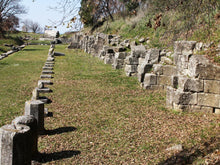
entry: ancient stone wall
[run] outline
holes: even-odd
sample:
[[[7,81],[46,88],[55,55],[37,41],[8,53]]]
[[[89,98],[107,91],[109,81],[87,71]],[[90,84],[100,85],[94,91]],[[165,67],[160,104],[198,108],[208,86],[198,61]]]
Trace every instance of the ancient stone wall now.
[[[144,89],[162,89],[167,91],[166,104],[168,108],[183,111],[194,111],[220,114],[220,67],[213,64],[203,55],[195,55],[202,50],[206,49],[212,44],[204,44],[200,42],[192,41],[176,41],[174,44],[174,52],[168,52],[165,50],[154,48],[147,49],[145,45],[138,45],[133,41],[125,40],[121,41],[119,36],[111,35],[107,35],[100,33],[94,36],[89,36],[82,33],[76,33],[69,48],[76,48],[82,49],[86,52],[100,58],[106,64],[111,64],[114,69],[124,69],[127,76],[136,76]],[[129,48],[130,52],[125,50]]]

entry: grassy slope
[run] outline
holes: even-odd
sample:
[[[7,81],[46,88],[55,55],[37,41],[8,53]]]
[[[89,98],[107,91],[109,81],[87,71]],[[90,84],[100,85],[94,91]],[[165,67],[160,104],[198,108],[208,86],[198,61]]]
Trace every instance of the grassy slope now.
[[[197,162],[204,162],[199,159],[210,153],[208,149],[212,151],[219,147],[219,142],[217,138],[219,135],[219,124],[220,120],[219,116],[213,115],[175,113],[164,108],[165,104],[164,92],[154,91],[147,91],[140,88],[136,79],[127,77],[122,70],[112,70],[111,65],[104,65],[102,61],[88,55],[79,50],[64,50],[64,46],[57,46],[55,50],[65,53],[66,57],[56,57],[54,85],[50,88],[54,89],[54,93],[46,95],[54,101],[49,107],[49,111],[53,112],[54,117],[45,119],[45,126],[48,131],[48,135],[39,138],[39,150],[43,155],[43,162],[50,164],[121,164],[125,163],[130,164],[155,164],[167,159],[173,156],[174,152],[165,151],[166,148],[178,144],[183,144],[184,148],[184,156],[179,160],[190,162],[189,158],[198,159]]]
[[[47,57],[47,53],[50,46],[29,46],[19,52],[15,53],[4,59],[0,61],[0,119],[0,125],[9,124],[14,117],[23,114],[24,110],[24,103],[31,98],[32,91],[37,84],[37,80],[38,80],[41,73],[42,68]]]

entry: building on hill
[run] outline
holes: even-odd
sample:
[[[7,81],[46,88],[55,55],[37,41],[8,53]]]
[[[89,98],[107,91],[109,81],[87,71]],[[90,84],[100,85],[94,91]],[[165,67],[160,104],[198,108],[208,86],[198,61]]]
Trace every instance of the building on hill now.
[[[60,36],[59,31],[51,30],[45,30],[44,35],[45,38],[58,38]]]

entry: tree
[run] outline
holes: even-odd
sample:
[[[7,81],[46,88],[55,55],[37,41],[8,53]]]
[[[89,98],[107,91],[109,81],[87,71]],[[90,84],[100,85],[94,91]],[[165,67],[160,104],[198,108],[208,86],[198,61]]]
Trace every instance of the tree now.
[[[18,25],[18,19],[17,15],[25,13],[25,11],[23,6],[19,5],[20,0],[0,0],[0,33],[1,37],[3,37],[5,32],[12,29],[16,26]]]
[[[28,19],[27,19],[22,22],[23,23],[22,30],[23,31],[28,32],[28,31],[36,33],[38,33],[42,31],[42,29],[38,23]]]

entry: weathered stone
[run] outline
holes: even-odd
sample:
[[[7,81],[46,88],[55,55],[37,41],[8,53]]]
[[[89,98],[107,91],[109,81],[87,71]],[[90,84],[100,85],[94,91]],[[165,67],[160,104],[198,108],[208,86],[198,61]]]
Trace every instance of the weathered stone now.
[[[177,76],[171,76],[172,86],[173,88],[177,89],[178,87],[178,83],[179,77]]]
[[[70,49],[79,49],[80,47],[79,43],[77,42],[71,42],[67,48]]]
[[[162,71],[163,69],[162,74],[167,76],[176,75],[177,71],[176,67],[171,65],[162,65]]]
[[[141,67],[138,67],[138,80],[139,82],[143,82],[144,81],[144,77],[145,73],[147,73],[151,71],[153,66],[152,64],[149,64],[145,62],[146,63],[142,63],[144,64],[138,65]]]
[[[32,92],[32,100],[37,100],[39,97],[39,93],[37,89],[39,88],[34,88],[34,90]]]
[[[59,31],[51,30],[45,30],[44,35],[45,37],[54,38],[59,37]]]
[[[166,50],[164,49],[160,51],[160,56],[166,56]]]
[[[144,43],[145,42],[145,38],[143,38],[139,39],[140,44],[141,43]]]
[[[171,147],[166,149],[166,151],[172,151],[179,152],[183,151],[183,146],[180,144],[176,145],[175,145]]]
[[[25,104],[25,113],[23,114],[28,115],[33,115],[34,117],[37,121],[38,128],[38,132],[41,133],[45,130],[44,127],[44,103],[42,101],[38,100],[29,100],[31,101],[26,101]]]
[[[214,113],[219,115],[220,113],[220,108],[215,108],[214,111]]]
[[[47,63],[48,62],[56,60],[52,57],[48,57],[47,59]]]
[[[138,65],[138,58],[130,56],[129,56],[125,58],[125,64],[130,65]]]
[[[154,64],[153,67],[153,73],[155,73],[157,75],[162,75],[163,73],[163,65],[161,64]]]
[[[160,60],[160,63],[165,64],[172,65],[173,63],[173,62],[170,58],[163,56],[162,56]]]
[[[215,94],[199,93],[198,94],[198,105],[208,106],[213,107],[220,108],[220,95]]]
[[[157,85],[157,76],[155,74],[147,73],[146,73],[144,77],[143,86],[144,90],[145,89],[152,85]]]
[[[140,45],[136,46],[132,46],[131,49],[131,56],[137,58],[142,57],[140,58],[144,58],[146,54],[146,50],[144,46],[143,45]]]
[[[204,80],[204,91],[205,93],[209,93],[220,94],[220,81],[214,80]]]
[[[179,54],[184,55],[192,55],[193,53],[193,49],[195,48],[196,42],[197,41],[175,41],[174,44],[174,52],[179,55]]]
[[[54,64],[45,64],[44,68],[45,66],[46,68],[49,67],[54,67]]]
[[[35,116],[18,116],[20,117],[16,117],[12,122],[12,126],[13,124],[16,128],[18,124],[19,125],[25,125],[30,127],[30,131],[31,133],[29,141],[31,143],[29,144],[31,147],[31,154],[33,158],[38,152],[38,147],[37,149],[38,144],[38,140],[37,127],[37,120],[33,117]]]
[[[43,67],[43,70],[53,70],[53,67]]]
[[[175,93],[174,101],[176,104],[185,105],[190,105],[188,104],[196,105],[198,101],[197,102],[198,98],[197,93],[185,92],[180,91],[182,90],[177,89]]]
[[[116,52],[115,54],[115,58],[118,59],[125,59],[127,55],[127,53],[125,52]]]
[[[113,69],[122,69],[124,65],[122,64],[124,64],[124,60],[123,59],[119,59],[115,58],[112,65]]]
[[[125,65],[125,70],[126,76],[130,76],[133,74],[131,73],[136,73],[137,71],[137,65]]]
[[[146,54],[145,59],[148,63],[153,64],[157,64],[159,62],[159,58],[160,50],[158,49],[149,49]]]
[[[185,92],[200,92],[204,91],[204,84],[203,80],[196,79],[190,78],[192,79],[185,77],[179,77],[178,82],[178,88],[183,90]]]
[[[40,84],[47,85],[54,85],[52,84],[54,83],[49,80],[39,80],[38,83],[38,87]]]
[[[138,64],[140,65],[144,63],[145,62],[145,58],[138,58]]]
[[[170,109],[173,109],[173,104],[175,93],[175,89],[169,86],[166,88],[166,107]]]
[[[177,65],[176,63],[177,67],[176,66],[177,69],[177,73],[180,75],[188,75],[188,71],[189,73],[188,69],[189,59],[191,55],[179,55],[177,61]]]
[[[44,70],[43,69],[42,74],[54,74],[54,72],[50,70]]]
[[[42,88],[36,88],[39,93],[52,93],[53,92],[50,88],[46,87]]]
[[[172,86],[173,82],[172,84],[172,77],[170,76],[159,75],[157,76],[158,80],[157,78],[157,84],[159,85]]]
[[[52,100],[48,98],[45,96],[41,96],[37,99],[43,102],[44,104],[48,104],[52,103]]]
[[[31,164],[31,151],[30,140],[33,140],[31,139],[30,138],[30,129],[28,126],[22,125],[16,125],[16,127],[13,125],[5,125],[0,128],[0,164],[3,165],[27,165]]]
[[[114,52],[124,52],[126,49],[123,47],[116,47],[115,49],[114,47]]]
[[[194,112],[198,112],[209,113],[213,113],[213,108],[212,107],[202,106],[194,105],[190,105],[189,107],[189,111]]]
[[[198,42],[197,44],[196,42],[195,49],[197,51],[202,51],[203,47],[203,43],[202,42]]]
[[[40,78],[53,78],[52,75],[41,75]]]

